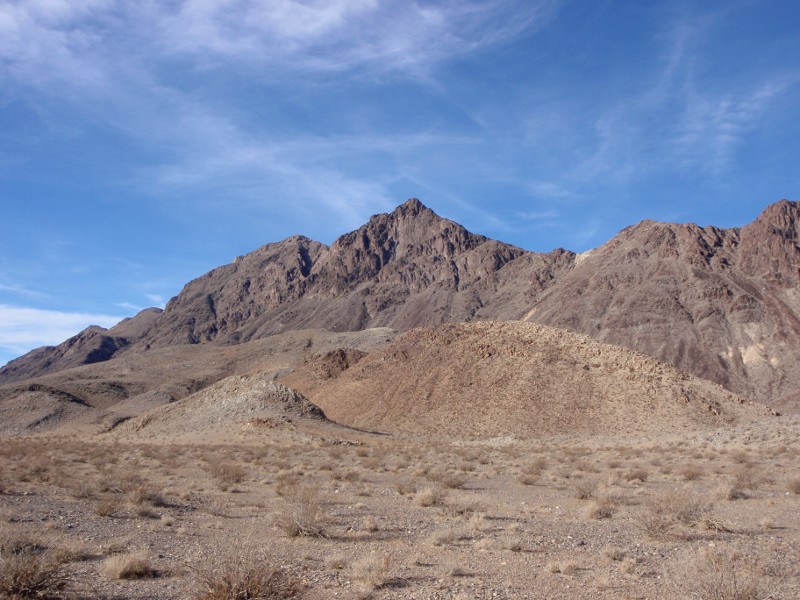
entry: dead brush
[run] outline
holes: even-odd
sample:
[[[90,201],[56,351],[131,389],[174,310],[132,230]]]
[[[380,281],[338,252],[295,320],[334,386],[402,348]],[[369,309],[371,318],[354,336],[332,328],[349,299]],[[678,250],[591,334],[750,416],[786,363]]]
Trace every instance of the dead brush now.
[[[352,567],[352,578],[359,583],[364,593],[367,594],[383,587],[391,580],[391,558],[387,555],[373,553],[354,563]]]
[[[207,467],[209,474],[213,477],[221,491],[227,491],[237,484],[244,482],[246,475],[246,471],[241,465],[227,461],[218,461],[214,460],[207,463]]]
[[[698,556],[687,557],[682,567],[672,576],[677,594],[684,598],[695,598],[705,600],[762,600],[775,597],[762,580],[756,561],[734,548],[719,548],[715,547],[702,549]]]
[[[711,513],[712,504],[709,500],[682,488],[681,490],[670,490],[657,496],[651,497],[644,505],[637,518],[639,525],[648,536],[657,539],[667,537],[675,532],[679,526],[694,527],[706,521],[712,522]]]
[[[275,524],[289,537],[325,537],[324,525],[327,518],[319,489],[313,484],[297,482],[293,485],[287,485],[282,494],[285,501],[285,507],[275,516]]]
[[[194,581],[192,600],[257,600],[303,598],[304,588],[299,580],[282,568],[273,566],[268,559],[260,559],[255,557],[253,552],[247,552],[242,555],[231,557],[215,557],[206,564],[191,569]]]
[[[155,576],[155,571],[152,567],[146,553],[142,551],[138,551],[130,554],[117,554],[107,558],[103,567],[103,572],[109,579],[118,580],[141,579],[151,578]]]
[[[63,567],[63,563],[50,553],[44,551],[41,545],[25,540],[13,540],[5,539],[0,550],[0,597],[12,600],[32,598],[61,598],[71,579]]]
[[[596,494],[598,486],[598,481],[593,478],[582,478],[578,479],[573,479],[569,485],[573,492],[575,498],[582,500],[588,500],[593,498]]]

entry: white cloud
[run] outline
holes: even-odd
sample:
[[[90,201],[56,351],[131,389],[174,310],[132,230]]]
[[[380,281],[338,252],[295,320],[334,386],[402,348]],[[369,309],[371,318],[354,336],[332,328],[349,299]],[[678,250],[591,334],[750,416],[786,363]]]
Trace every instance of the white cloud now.
[[[728,93],[715,96],[711,94],[692,93],[688,95],[684,112],[677,126],[672,142],[676,154],[685,161],[696,162],[701,161],[712,166],[716,172],[721,172],[732,162],[734,153],[741,143],[744,136],[753,128],[760,117],[766,113],[771,102],[789,86],[789,81],[782,79],[759,84],[754,88],[738,94]]]
[[[54,311],[0,304],[0,349],[6,354],[21,355],[35,348],[46,345],[56,345],[73,336],[90,325],[97,325],[108,328],[119,322],[123,317],[101,314]]]
[[[505,41],[547,23],[560,2],[556,0],[526,2],[519,0],[416,2],[385,2],[377,0],[290,1],[218,0],[118,3],[107,0],[34,0],[0,4],[0,79],[11,83],[2,94],[35,92],[53,100],[51,111],[71,110],[70,119],[50,119],[58,128],[77,114],[160,152],[159,168],[139,171],[141,188],[158,196],[187,197],[186,191],[199,189],[192,202],[213,203],[213,186],[227,186],[227,201],[252,204],[280,203],[312,216],[336,219],[338,228],[356,225],[373,212],[391,207],[397,201],[387,192],[391,175],[355,173],[352,169],[370,149],[396,155],[433,141],[429,133],[322,137],[292,134],[290,142],[269,131],[255,132],[237,119],[238,112],[223,103],[203,103],[203,98],[182,89],[179,80],[203,79],[210,71],[232,73],[262,84],[277,83],[283,88],[305,85],[309,73],[336,73],[336,77],[379,78],[396,77],[431,82],[433,70],[443,62]],[[36,105],[46,110],[40,96]]]
[[[156,294],[145,294],[145,296],[148,300],[156,305],[156,307],[163,308],[165,303],[163,296]]]

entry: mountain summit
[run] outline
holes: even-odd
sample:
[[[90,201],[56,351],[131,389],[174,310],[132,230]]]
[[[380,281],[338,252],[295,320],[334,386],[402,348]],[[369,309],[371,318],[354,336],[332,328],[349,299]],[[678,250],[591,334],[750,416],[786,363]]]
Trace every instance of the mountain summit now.
[[[364,226],[339,238],[329,247],[299,235],[266,245],[188,283],[160,314],[150,311],[132,319],[124,330],[91,328],[56,348],[38,349],[0,369],[0,382],[10,382],[123,354],[185,344],[236,344],[286,331],[310,328],[349,332],[384,326],[403,331],[423,325],[482,320],[526,320],[584,333],[603,341],[636,350],[722,385],[736,393],[777,406],[800,406],[800,350],[793,342],[800,334],[800,205],[784,200],[768,207],[751,225],[730,229],[648,221],[626,228],[603,246],[579,256],[565,250],[537,254],[478,235],[436,214],[414,197],[387,214],[373,215]]]

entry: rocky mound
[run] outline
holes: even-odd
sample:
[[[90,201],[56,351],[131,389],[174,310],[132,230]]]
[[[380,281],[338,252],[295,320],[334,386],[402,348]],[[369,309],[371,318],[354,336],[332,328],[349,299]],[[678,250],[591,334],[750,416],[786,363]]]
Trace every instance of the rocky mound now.
[[[317,330],[294,331],[242,344],[226,346],[206,345],[187,345],[166,347],[145,352],[126,353],[110,361],[82,366],[48,374],[32,380],[0,386],[0,434],[19,434],[42,430],[45,416],[58,407],[69,407],[47,419],[47,429],[76,422],[94,426],[87,429],[104,431],[156,407],[176,401],[232,375],[262,373],[265,377],[272,378],[301,364],[310,355],[330,352],[343,346],[352,348],[351,353],[365,353],[388,343],[396,333],[384,327],[365,331],[337,333]]]
[[[21,389],[16,395],[13,402],[0,402],[0,436],[16,436],[26,434],[48,432],[57,429],[63,425],[79,421],[85,417],[91,410],[81,399],[63,391],[39,384],[30,384]]]
[[[297,391],[275,382],[268,374],[231,376],[177,402],[157,408],[118,427],[119,434],[144,432],[151,435],[164,436],[179,436],[187,434],[205,432],[231,432],[243,428],[270,428],[292,426],[298,421],[315,421],[319,423],[328,422],[321,409],[309,401]]]
[[[483,322],[467,324],[453,324],[413,330],[383,349],[371,354],[326,383],[312,376],[303,388],[304,370],[316,371],[313,361],[292,374],[292,381],[334,421],[350,426],[387,432],[463,438],[510,436],[525,438],[576,434],[635,435],[684,431],[721,426],[767,414],[766,408],[748,402],[710,382],[694,378],[650,357],[595,341],[589,337],[534,324],[518,322]]]

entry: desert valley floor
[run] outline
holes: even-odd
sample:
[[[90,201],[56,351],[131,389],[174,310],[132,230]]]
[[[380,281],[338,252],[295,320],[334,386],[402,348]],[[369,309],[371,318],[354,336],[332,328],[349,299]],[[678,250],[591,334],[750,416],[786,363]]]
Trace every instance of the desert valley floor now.
[[[644,439],[564,436],[526,442],[500,437],[478,441],[420,439],[373,434],[331,426],[254,421],[230,434],[198,434],[179,443],[137,439],[132,433],[85,438],[75,434],[6,439],[0,447],[0,513],[4,556],[22,556],[67,586],[50,597],[109,598],[226,598],[215,585],[226,575],[242,579],[248,568],[269,579],[274,598],[632,598],[796,598],[800,593],[800,453],[798,417],[767,417],[737,427]]]

